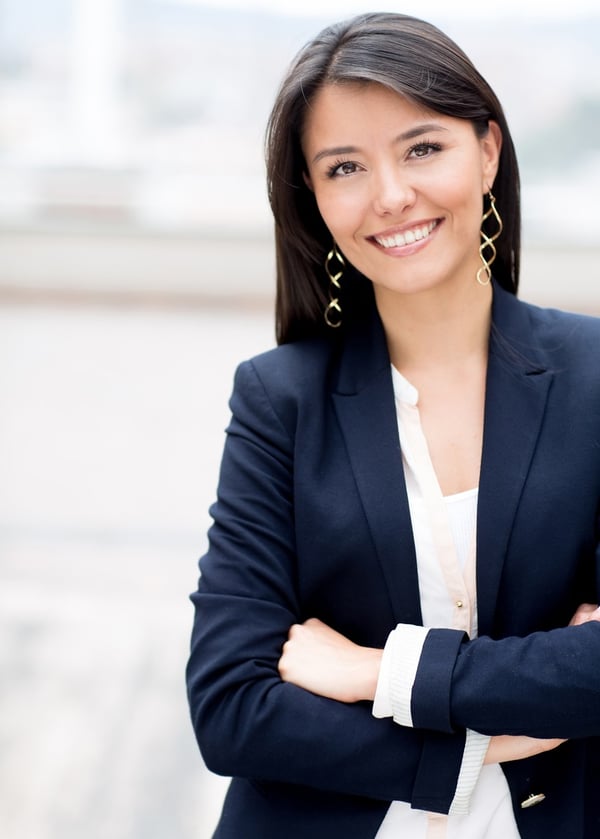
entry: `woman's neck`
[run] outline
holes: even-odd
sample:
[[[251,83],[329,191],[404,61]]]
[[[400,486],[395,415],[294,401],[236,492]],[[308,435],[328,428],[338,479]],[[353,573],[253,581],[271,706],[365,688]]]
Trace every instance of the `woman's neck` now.
[[[433,369],[456,368],[469,361],[487,359],[487,354],[491,319],[492,285],[483,287],[473,280],[473,284],[460,289],[445,289],[437,288],[430,291],[411,295],[397,294],[375,287],[376,302],[385,332],[392,364],[410,379],[411,372],[418,374]]]

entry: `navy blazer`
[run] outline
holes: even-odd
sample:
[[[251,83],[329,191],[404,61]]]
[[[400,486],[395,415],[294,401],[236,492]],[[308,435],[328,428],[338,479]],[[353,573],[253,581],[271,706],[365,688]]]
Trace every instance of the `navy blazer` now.
[[[495,286],[486,393],[483,451],[478,501],[477,590],[480,637],[471,641],[455,629],[429,632],[413,688],[413,729],[372,717],[370,703],[342,704],[280,681],[277,665],[290,624],[316,616],[359,644],[382,647],[396,623],[421,623],[416,560],[398,436],[389,355],[377,313],[344,335],[284,345],[241,365],[237,372],[208,553],[202,558],[199,589],[192,597],[196,611],[187,679],[193,726],[208,768],[233,778],[215,837],[226,839],[372,839],[393,799],[421,809],[447,813],[454,794],[467,727],[485,733],[569,738],[569,742],[549,753],[503,765],[523,839],[596,839],[600,834],[600,699],[600,623],[565,627],[579,603],[599,601],[600,399],[600,320],[532,307]],[[520,803],[538,792],[546,795],[542,803],[523,810]]]

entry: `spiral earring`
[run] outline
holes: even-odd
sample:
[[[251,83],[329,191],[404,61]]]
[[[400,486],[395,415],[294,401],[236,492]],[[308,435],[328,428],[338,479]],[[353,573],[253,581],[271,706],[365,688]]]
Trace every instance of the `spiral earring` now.
[[[330,301],[324,311],[324,318],[328,326],[332,328],[337,328],[341,325],[342,319],[342,311],[338,296],[335,293],[341,289],[340,283],[345,265],[345,261],[338,248],[334,240],[333,246],[327,255],[325,262],[325,269],[330,282],[330,286],[329,293]],[[339,263],[339,269],[335,274],[332,265],[334,258]]]
[[[480,285],[484,286],[488,285],[492,277],[491,266],[495,259],[497,254],[496,248],[493,242],[501,235],[503,228],[503,224],[500,216],[495,204],[495,198],[490,189],[487,194],[490,202],[490,208],[483,214],[480,233],[482,240],[479,250],[479,255],[483,265],[477,270],[477,280]],[[493,215],[498,225],[498,229],[492,236],[488,236],[484,230],[483,226],[487,220]],[[490,250],[486,257],[486,249]]]

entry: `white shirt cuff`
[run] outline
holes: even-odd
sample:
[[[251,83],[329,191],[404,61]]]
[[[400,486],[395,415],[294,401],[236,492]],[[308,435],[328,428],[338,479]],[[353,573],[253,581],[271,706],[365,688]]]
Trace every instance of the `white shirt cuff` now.
[[[429,629],[425,627],[406,624],[400,624],[389,634],[384,650],[380,667],[379,676],[372,712],[374,716],[379,718],[392,716],[396,724],[413,727],[411,708],[412,691],[423,646]]]
[[[412,691],[424,643],[428,632],[428,627],[400,624],[389,635],[383,652],[372,712],[376,718],[393,717],[397,724],[413,727],[411,708]],[[453,815],[468,815],[470,800],[479,777],[491,737],[467,729],[464,750],[455,793],[449,813]]]
[[[455,793],[449,812],[452,815],[467,815],[469,811],[470,800],[481,771],[490,740],[489,736],[467,729],[465,745]]]

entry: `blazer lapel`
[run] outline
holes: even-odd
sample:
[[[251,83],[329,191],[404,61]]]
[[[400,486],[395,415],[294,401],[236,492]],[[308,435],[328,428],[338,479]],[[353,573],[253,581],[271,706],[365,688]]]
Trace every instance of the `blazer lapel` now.
[[[483,446],[478,505],[477,546],[477,590],[479,635],[493,635],[493,621],[502,570],[518,505],[529,470],[542,424],[553,374],[545,369],[539,348],[534,349],[534,333],[524,308],[517,299],[495,287],[492,332],[487,379]]]
[[[397,623],[422,624],[415,551],[399,441],[389,357],[379,318],[375,315],[370,327],[349,337],[341,359],[339,380],[332,398],[378,558],[388,585],[394,618]]]

